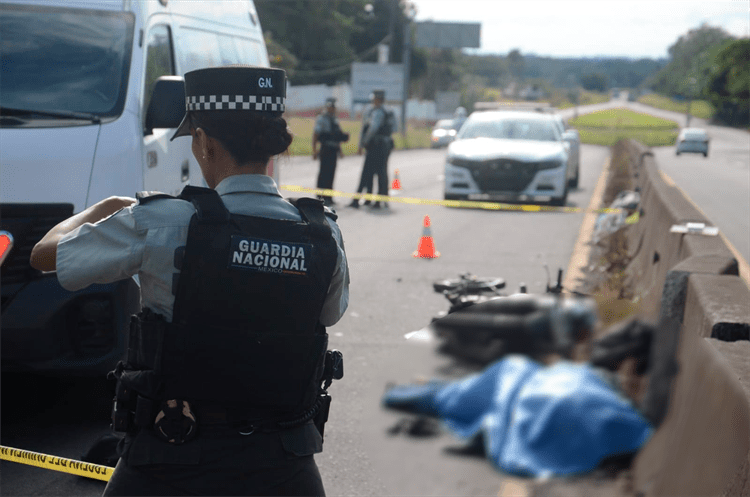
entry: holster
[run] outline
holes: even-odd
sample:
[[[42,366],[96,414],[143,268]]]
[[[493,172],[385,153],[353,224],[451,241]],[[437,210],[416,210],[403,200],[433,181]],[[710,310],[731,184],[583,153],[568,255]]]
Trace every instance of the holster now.
[[[117,432],[128,432],[140,427],[150,426],[153,422],[158,403],[154,399],[159,398],[161,385],[155,369],[159,367],[165,322],[162,318],[147,310],[139,316],[131,316],[126,362],[119,361],[114,371],[108,373],[108,378],[117,380],[111,415],[112,429]]]
[[[331,384],[333,380],[338,380],[343,378],[344,369],[343,368],[343,356],[341,352],[335,349],[326,351],[322,381],[322,387],[318,399],[319,408],[313,419],[314,424],[323,438],[325,425],[328,419],[332,397],[327,393],[327,389]]]
[[[143,395],[138,387],[143,387],[143,393],[149,390],[148,385],[153,383],[149,375],[150,371],[132,371],[125,369],[125,364],[121,361],[110,375],[117,379],[111,415],[111,429],[116,432],[128,432],[140,427],[150,426],[153,422],[157,403],[153,400]]]
[[[326,393],[322,393],[319,397],[319,408],[314,418],[313,417],[313,422],[318,430],[322,438],[324,439],[324,430],[325,424],[328,419],[331,401],[330,395]]]

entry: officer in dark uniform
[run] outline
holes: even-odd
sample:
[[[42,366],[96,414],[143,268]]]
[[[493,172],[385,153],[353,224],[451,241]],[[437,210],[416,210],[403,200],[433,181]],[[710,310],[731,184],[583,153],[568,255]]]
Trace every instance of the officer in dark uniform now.
[[[348,270],[341,235],[333,214],[319,199],[284,200],[266,169],[269,158],[285,151],[293,140],[282,116],[286,86],[284,71],[250,66],[229,66],[192,71],[185,75],[187,113],[174,137],[191,135],[194,154],[209,188],[186,187],[179,197],[141,193],[135,199],[124,197],[107,198],[53,228],[34,248],[30,263],[40,270],[56,270],[62,286],[71,290],[137,276],[141,288],[142,312],[131,323],[127,357],[112,374],[118,379],[112,427],[127,434],[119,447],[121,457],[104,495],[325,495],[313,454],[322,451],[322,435],[330,401],[326,391],[332,379],[342,376],[340,355],[327,350],[326,329],[340,319],[348,304]]]
[[[387,163],[388,157],[393,147],[393,141],[390,135],[395,131],[391,128],[393,119],[389,119],[389,114],[383,106],[385,95],[385,90],[374,90],[371,96],[372,107],[366,111],[363,117],[363,122],[358,153],[363,154],[363,148],[367,150],[360,182],[356,193],[364,192],[373,193],[374,176],[378,175],[378,195],[388,195],[388,186]],[[350,204],[351,207],[359,208],[359,200],[355,198]],[[381,203],[377,200],[372,206],[380,209]],[[365,201],[365,205],[369,205],[370,201]],[[387,203],[383,204],[387,207]]]
[[[337,158],[344,158],[340,143],[348,141],[349,135],[341,130],[336,114],[335,98],[326,98],[326,112],[322,113],[316,118],[312,140],[313,159],[320,157],[320,167],[317,182],[317,188],[324,189],[332,189],[337,163]],[[332,206],[334,202],[331,196],[321,196],[327,206]],[[320,150],[318,153],[318,143],[320,143]]]

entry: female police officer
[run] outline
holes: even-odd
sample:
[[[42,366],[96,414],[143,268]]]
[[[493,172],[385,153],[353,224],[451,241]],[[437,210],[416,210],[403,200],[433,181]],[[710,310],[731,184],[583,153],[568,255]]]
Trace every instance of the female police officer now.
[[[71,290],[139,275],[143,311],[132,321],[127,358],[113,374],[119,379],[112,426],[128,433],[120,447],[121,457],[104,495],[321,495],[325,492],[312,454],[322,451],[322,428],[330,399],[321,389],[327,346],[325,327],[337,323],[347,306],[349,277],[342,239],[333,214],[316,199],[284,200],[265,170],[270,157],[285,151],[293,140],[282,117],[286,84],[283,70],[243,66],[228,66],[191,71],[185,75],[187,113],[174,137],[192,135],[192,150],[209,188],[186,187],[180,197],[138,194],[138,200],[120,197],[106,199],[54,227],[35,247],[30,260],[36,269],[55,270],[62,285]]]

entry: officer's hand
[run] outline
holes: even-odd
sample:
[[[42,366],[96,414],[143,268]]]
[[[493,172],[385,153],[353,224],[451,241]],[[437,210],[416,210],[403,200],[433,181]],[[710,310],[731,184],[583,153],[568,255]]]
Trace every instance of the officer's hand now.
[[[318,156],[318,152],[317,151],[313,151],[313,152],[312,156],[314,160],[317,160]]]
[[[31,266],[42,271],[56,271],[56,256],[58,243],[64,236],[86,223],[95,223],[104,219],[123,208],[134,204],[136,199],[128,197],[118,197],[114,196],[103,200],[89,207],[83,211],[61,222],[51,229],[45,235],[33,248],[30,257]]]
[[[339,158],[343,158],[344,156],[343,150],[339,150],[338,154],[339,156]]]
[[[363,153],[363,149],[364,148],[360,147],[358,149],[358,155],[362,155]]]

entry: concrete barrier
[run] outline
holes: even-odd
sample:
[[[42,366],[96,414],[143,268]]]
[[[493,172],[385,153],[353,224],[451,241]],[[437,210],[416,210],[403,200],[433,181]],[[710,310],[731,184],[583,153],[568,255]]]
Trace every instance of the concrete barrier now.
[[[738,265],[731,252],[719,237],[704,236],[689,234],[669,233],[672,225],[693,222],[712,224],[683,195],[679,189],[665,182],[653,157],[645,146],[630,139],[627,144],[628,152],[635,164],[633,174],[637,188],[641,190],[641,221],[628,232],[628,243],[633,259],[628,268],[630,286],[641,299],[641,312],[646,316],[656,318],[661,312],[664,287],[668,280],[667,273],[680,263],[690,259],[678,272],[739,275]]]
[[[659,426],[654,436],[638,455],[633,467],[634,493],[645,496],[698,495],[750,496],[750,353],[750,290],[739,277],[737,261],[720,237],[670,233],[672,225],[693,222],[712,224],[686,199],[678,188],[665,182],[649,150],[633,140],[625,144],[632,161],[635,181],[641,192],[641,221],[628,231],[628,246],[633,257],[627,269],[629,286],[640,299],[641,316],[664,323],[672,322],[675,326],[665,326],[654,339],[652,359],[656,369],[651,372],[652,381],[644,400],[646,415]]]

